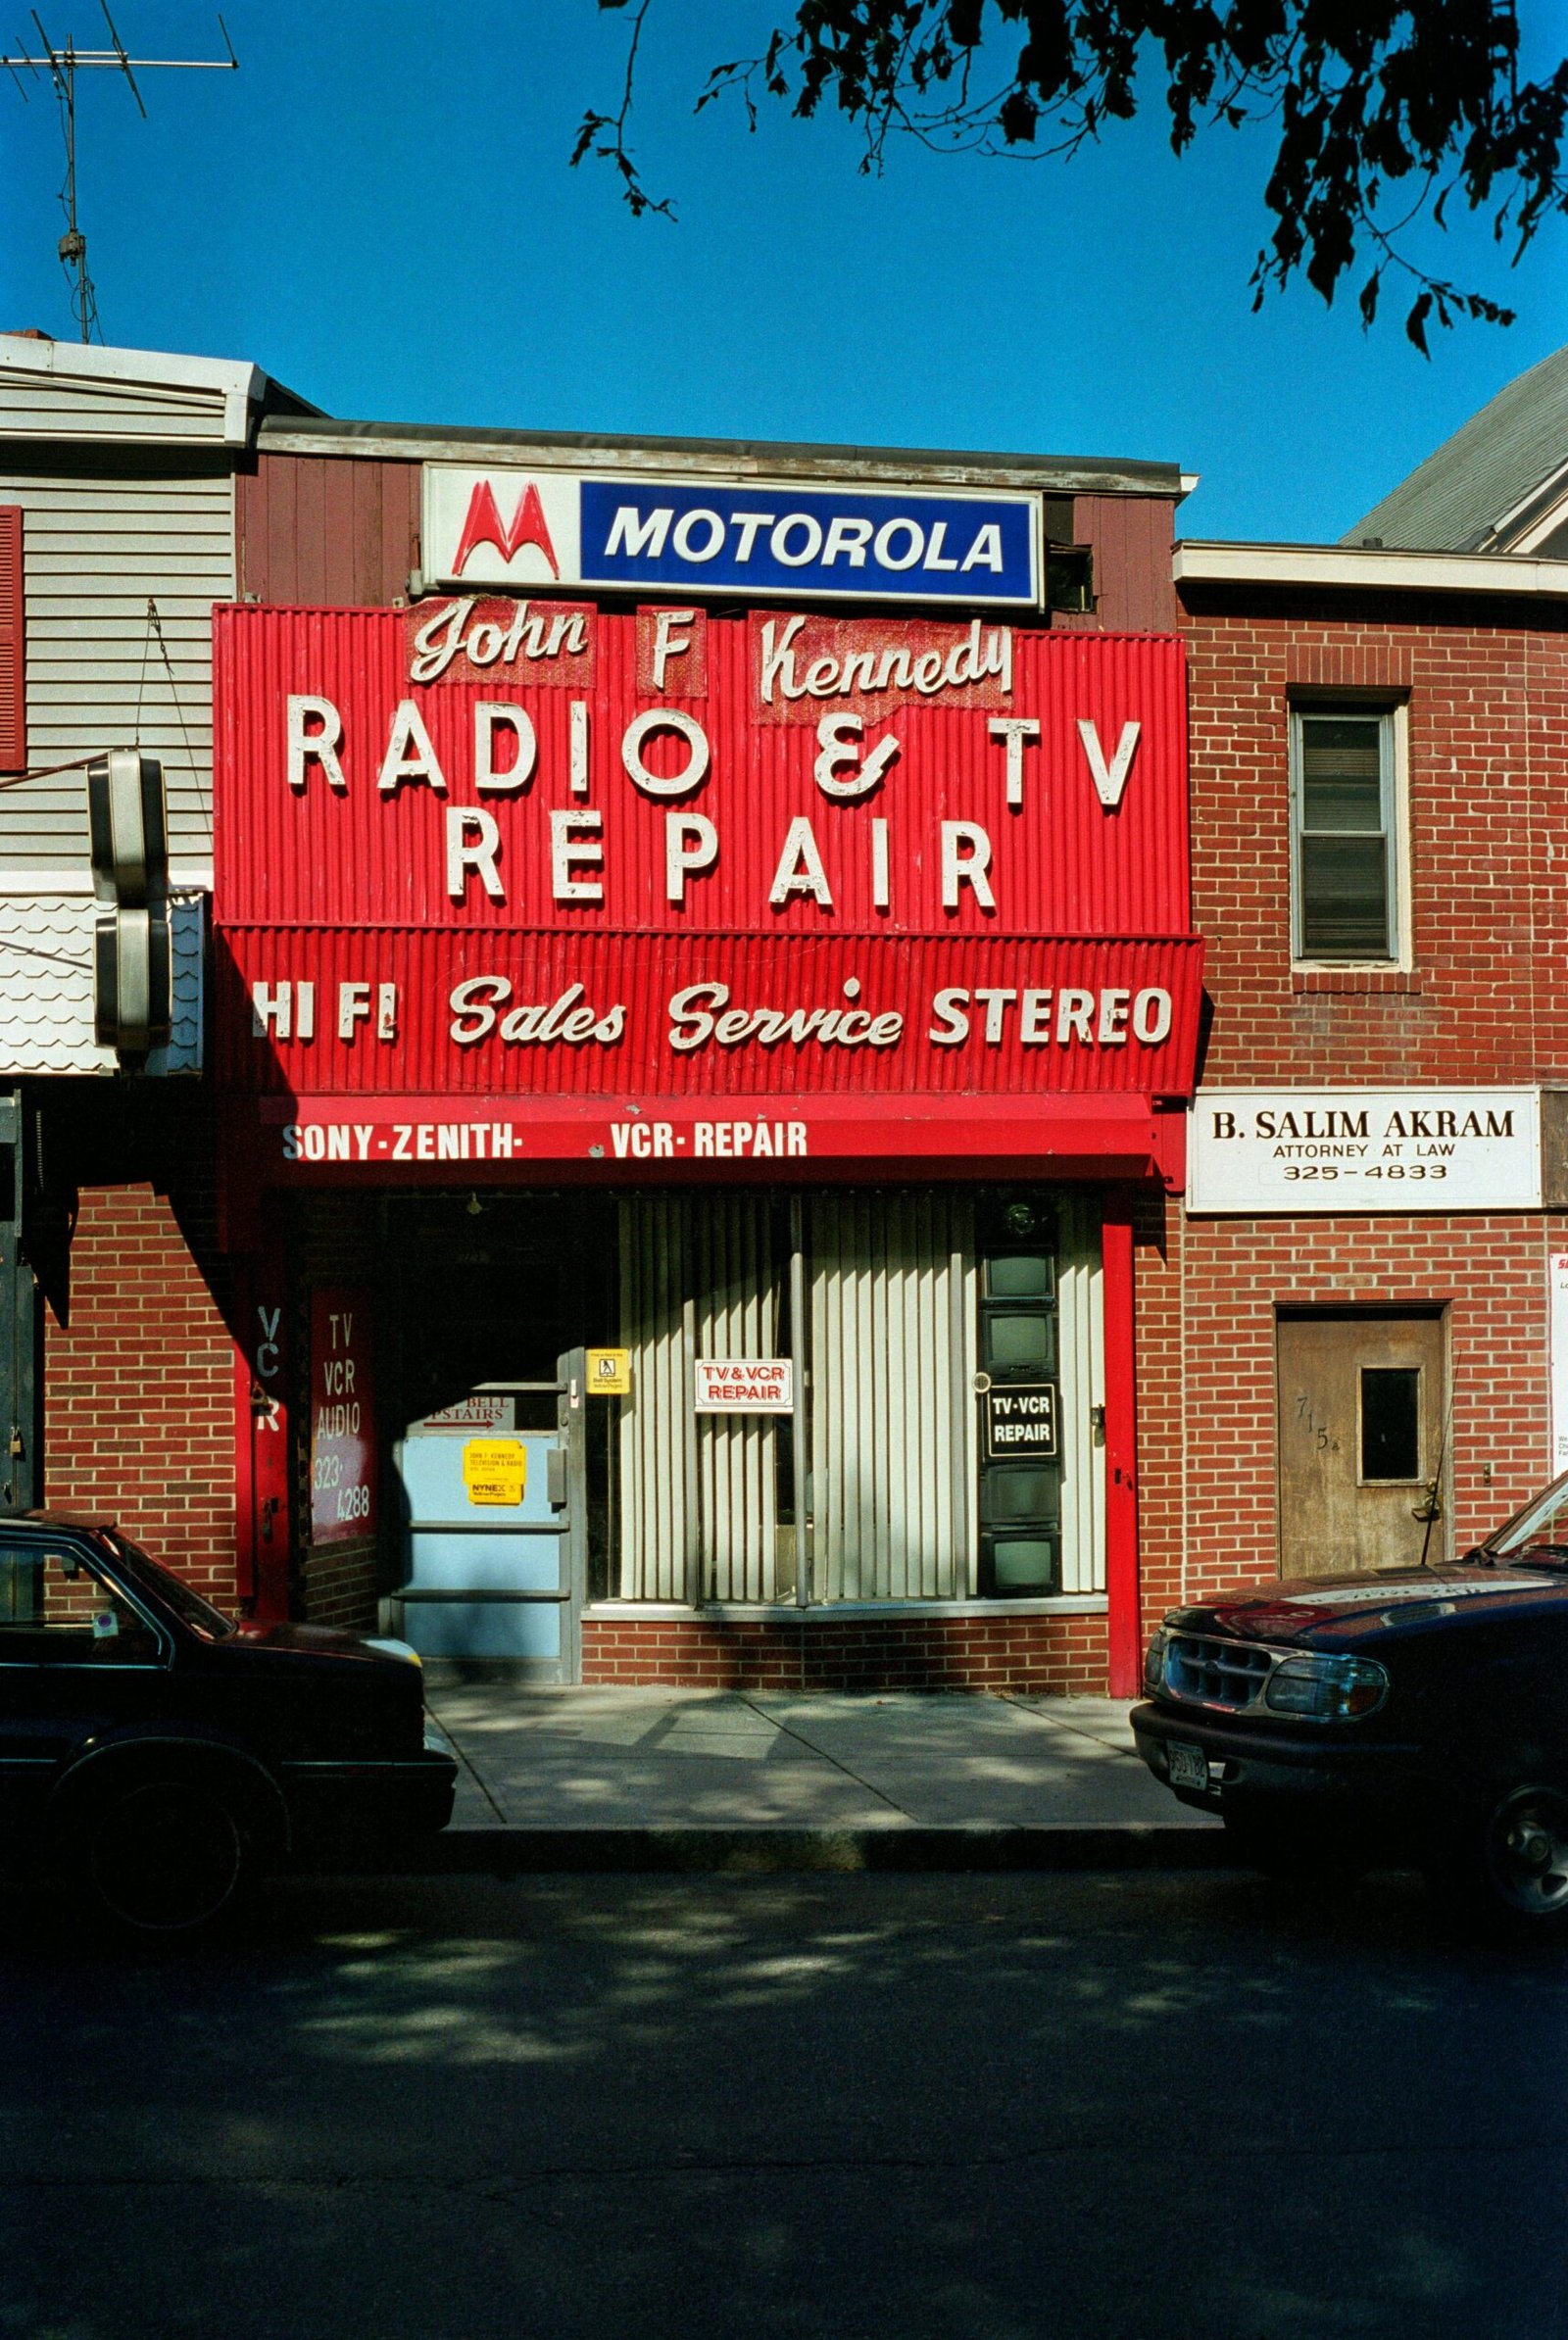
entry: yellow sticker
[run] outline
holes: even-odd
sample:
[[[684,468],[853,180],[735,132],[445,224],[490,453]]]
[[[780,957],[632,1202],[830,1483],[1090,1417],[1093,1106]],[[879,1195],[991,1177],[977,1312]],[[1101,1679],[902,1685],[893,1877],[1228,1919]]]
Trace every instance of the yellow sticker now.
[[[522,1501],[526,1481],[527,1448],[521,1439],[497,1438],[465,1440],[463,1456],[464,1479],[469,1505],[514,1505]]]
[[[619,1396],[629,1394],[631,1386],[630,1352],[625,1347],[612,1348],[591,1348],[586,1351],[586,1388],[589,1394],[605,1396]]]

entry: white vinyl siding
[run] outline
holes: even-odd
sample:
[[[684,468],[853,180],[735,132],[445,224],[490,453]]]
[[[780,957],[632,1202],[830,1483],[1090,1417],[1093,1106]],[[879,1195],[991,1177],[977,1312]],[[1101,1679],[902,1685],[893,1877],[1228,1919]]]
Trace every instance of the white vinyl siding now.
[[[210,393],[103,381],[86,383],[77,378],[7,375],[0,401],[0,426],[8,436],[52,440],[67,438],[147,445],[148,441],[209,443],[223,437],[223,400]]]
[[[84,441],[101,445],[244,445],[251,402],[261,393],[264,377],[249,364],[34,342],[24,335],[0,334],[0,436],[13,440]]]
[[[35,769],[113,748],[137,745],[164,762],[169,803],[171,856],[178,874],[211,861],[211,615],[213,604],[235,593],[234,486],[228,460],[126,455],[108,467],[88,457],[70,478],[15,468],[0,475],[0,502],[24,508],[27,763]],[[89,883],[83,776],[79,768],[0,792],[0,890],[45,881]]]

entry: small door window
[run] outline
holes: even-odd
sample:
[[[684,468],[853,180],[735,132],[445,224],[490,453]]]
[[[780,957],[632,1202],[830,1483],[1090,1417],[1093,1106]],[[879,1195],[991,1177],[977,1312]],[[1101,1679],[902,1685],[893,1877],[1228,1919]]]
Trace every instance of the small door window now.
[[[1420,1368],[1363,1367],[1360,1372],[1360,1476],[1363,1483],[1417,1482],[1420,1478]]]

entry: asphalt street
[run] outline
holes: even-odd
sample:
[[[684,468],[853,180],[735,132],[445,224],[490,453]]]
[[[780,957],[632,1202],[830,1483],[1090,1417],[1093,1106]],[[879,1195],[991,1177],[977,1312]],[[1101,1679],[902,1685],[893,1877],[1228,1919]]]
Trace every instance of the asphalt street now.
[[[0,1955],[9,2050],[0,2069],[0,2335],[5,2340],[1534,2340],[1564,2329],[1568,2253],[1568,1954],[1489,1951],[1444,1934],[1412,1881],[1378,1877],[1326,1903],[1232,1872],[1185,1876],[628,1877],[303,1881],[280,1890],[245,1943],[162,1956],[108,1955],[73,1935],[47,1900],[6,1902]]]

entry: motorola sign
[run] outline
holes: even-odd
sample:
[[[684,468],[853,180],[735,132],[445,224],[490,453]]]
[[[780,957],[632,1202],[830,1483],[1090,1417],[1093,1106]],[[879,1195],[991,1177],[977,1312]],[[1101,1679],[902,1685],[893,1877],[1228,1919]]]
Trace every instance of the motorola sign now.
[[[646,481],[503,468],[486,471],[427,463],[423,473],[423,537],[426,582],[451,586],[581,587],[685,593],[1038,607],[1041,600],[1040,499],[1027,495],[906,494],[840,485]]]

